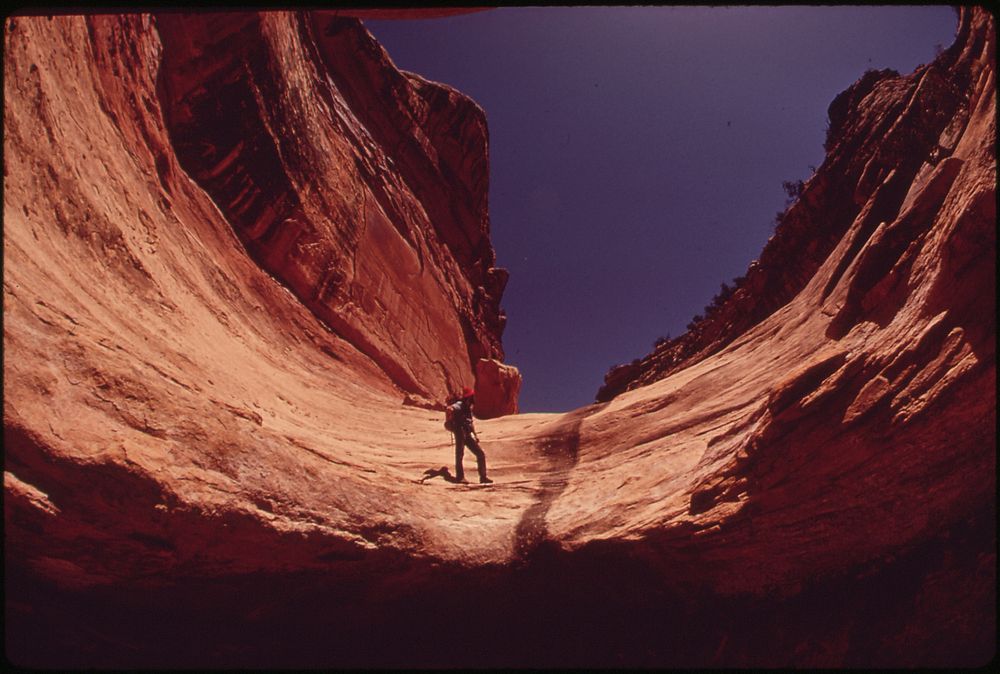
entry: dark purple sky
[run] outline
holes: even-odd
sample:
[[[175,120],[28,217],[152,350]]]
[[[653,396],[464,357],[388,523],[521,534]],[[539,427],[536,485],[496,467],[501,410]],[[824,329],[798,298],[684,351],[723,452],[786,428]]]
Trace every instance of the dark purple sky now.
[[[784,208],[783,180],[806,180],[822,160],[828,103],[870,68],[893,68],[904,74],[934,58],[935,46],[952,44],[957,14],[948,6],[845,7],[567,7],[509,8],[439,19],[365,22],[399,67],[462,90],[485,108],[490,128],[490,228],[498,263],[512,273],[502,302],[509,319],[503,338],[508,362],[519,367],[524,378],[520,401],[521,411],[564,411],[590,403],[610,366],[647,354],[659,335],[678,336],[718,291],[720,284],[744,273],[772,233],[774,214]]]

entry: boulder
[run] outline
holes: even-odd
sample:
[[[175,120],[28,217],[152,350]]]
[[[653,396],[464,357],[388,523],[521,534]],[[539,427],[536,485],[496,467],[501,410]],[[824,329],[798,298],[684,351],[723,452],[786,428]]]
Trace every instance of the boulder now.
[[[518,397],[522,381],[521,376],[517,368],[502,363],[494,359],[481,359],[476,362],[475,405],[476,415],[483,419],[487,419],[512,414],[518,414]]]

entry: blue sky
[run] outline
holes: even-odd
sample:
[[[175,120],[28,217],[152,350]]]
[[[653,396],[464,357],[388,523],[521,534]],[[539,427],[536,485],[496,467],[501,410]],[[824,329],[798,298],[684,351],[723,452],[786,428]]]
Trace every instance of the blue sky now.
[[[509,319],[503,338],[508,362],[520,368],[523,376],[521,411],[564,411],[591,403],[609,367],[645,355],[660,335],[678,336],[718,291],[720,284],[744,273],[772,233],[774,214],[784,208],[782,181],[807,179],[822,162],[828,103],[870,68],[892,68],[907,74],[953,42],[957,19],[950,6],[782,7],[559,7],[507,8],[437,19],[364,22],[399,67],[464,91],[485,109],[490,129],[490,216],[497,263],[512,273],[502,303]]]

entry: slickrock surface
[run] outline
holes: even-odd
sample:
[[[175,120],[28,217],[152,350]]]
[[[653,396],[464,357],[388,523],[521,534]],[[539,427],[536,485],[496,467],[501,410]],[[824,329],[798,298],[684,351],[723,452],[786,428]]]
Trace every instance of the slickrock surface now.
[[[700,320],[694,320],[687,333],[660,345],[644,358],[611,369],[596,399],[604,402],[626,390],[656,381],[692,362],[722,349],[800,293],[860,217],[863,221],[861,236],[853,236],[853,248],[838,259],[842,266],[848,265],[882,219],[891,223],[901,212],[905,196],[919,186],[917,178],[953,154],[969,120],[971,98],[986,83],[977,81],[986,67],[983,36],[969,36],[973,26],[970,14],[961,21],[957,42],[936,60],[903,77],[891,70],[867,72],[828,106],[827,159],[801,188],[801,196],[781,215],[778,227],[760,255],[733,287],[727,283]],[[936,211],[921,214],[922,221],[906,233],[909,237],[931,227]],[[935,189],[947,191],[953,175]]]
[[[657,361],[610,383],[602,402],[565,414],[510,415],[477,423],[495,485],[454,484],[441,474],[454,455],[435,404],[482,369],[476,400],[503,413],[516,411],[517,378],[500,366],[504,272],[494,267],[487,211],[487,132],[484,112],[456,91],[398,70],[356,19],[317,13],[14,17],[6,24],[4,103],[4,398],[7,655],[33,666],[894,666],[983,664],[995,652],[995,24],[985,10],[962,10],[956,43],[935,62],[907,77],[870,72],[832,104],[829,155],[740,289],[679,350],[679,367]]]

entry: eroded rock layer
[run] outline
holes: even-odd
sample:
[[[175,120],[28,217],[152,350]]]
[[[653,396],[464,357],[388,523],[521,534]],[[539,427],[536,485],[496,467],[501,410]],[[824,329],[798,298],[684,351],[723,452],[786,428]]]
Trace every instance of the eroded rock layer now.
[[[828,108],[827,157],[812,177],[800,187],[800,195],[779,218],[778,226],[759,257],[733,286],[727,285],[683,335],[658,345],[649,355],[610,370],[596,399],[609,400],[623,391],[647,384],[721,349],[789,301],[804,288],[858,218],[863,218],[861,235],[853,237],[854,247],[839,262],[846,267],[880,221],[891,222],[900,214],[904,197],[913,189],[918,173],[951,157],[970,119],[970,99],[979,88],[988,31],[976,27],[972,12],[962,15],[955,44],[932,62],[903,77],[893,70],[869,70],[855,84],[837,96]],[[918,227],[928,230],[935,221],[934,212],[922,213]],[[947,188],[939,184],[934,188],[942,199]],[[907,232],[908,241],[917,232]]]
[[[482,111],[455,91],[396,70],[358,20],[318,13],[15,17],[6,24],[4,100],[4,480],[7,655],[18,664],[49,667],[638,666],[965,666],[983,664],[995,653],[995,182],[995,25],[989,13],[962,9],[957,41],[940,59],[908,77],[870,72],[831,105],[830,155],[762,257],[752,292],[741,288],[682,352],[683,368],[654,363],[602,402],[565,414],[509,415],[478,423],[493,486],[449,482],[453,448],[433,404],[477,370],[500,394],[477,399],[507,413],[519,379],[498,363],[503,284],[488,240],[486,129]]]
[[[247,13],[157,17],[156,27],[162,50],[158,97],[180,166],[211,196],[260,265],[289,287],[317,316],[369,356],[404,390],[439,400],[473,381],[473,364],[482,357],[503,357],[500,341],[504,318],[498,306],[507,275],[494,267],[487,211],[487,134],[484,114],[474,103],[454,90],[399,72],[357,20],[304,14]]]

